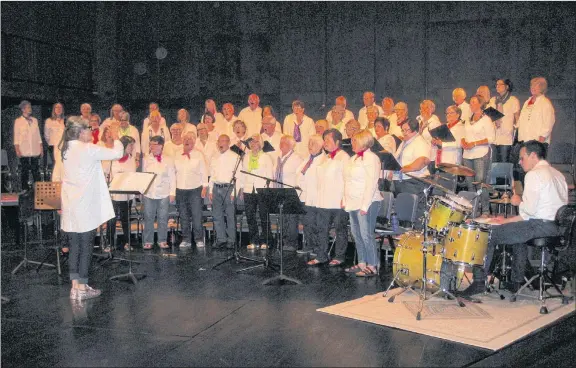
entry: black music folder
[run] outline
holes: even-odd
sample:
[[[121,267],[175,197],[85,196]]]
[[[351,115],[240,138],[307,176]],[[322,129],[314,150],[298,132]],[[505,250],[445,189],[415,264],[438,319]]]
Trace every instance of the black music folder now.
[[[490,118],[493,122],[498,120],[505,116],[504,114],[497,110],[492,107],[489,107],[485,109],[482,112]]]
[[[442,141],[443,142],[455,142],[455,138],[448,127],[447,124],[443,124],[429,131],[431,136],[436,139],[438,139]]]

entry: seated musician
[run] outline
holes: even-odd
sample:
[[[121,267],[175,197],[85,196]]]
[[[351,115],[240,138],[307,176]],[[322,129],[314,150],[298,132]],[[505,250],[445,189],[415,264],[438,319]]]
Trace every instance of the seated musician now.
[[[426,187],[425,184],[411,177],[406,175],[407,174],[417,177],[425,177],[429,175],[428,167],[430,152],[430,146],[419,133],[419,123],[416,121],[406,120],[401,126],[404,139],[398,148],[395,154],[396,159],[402,167],[400,171],[394,173],[393,177],[395,192],[396,195],[402,192],[420,195]],[[418,201],[415,227],[419,229],[421,225],[418,220],[424,214],[425,206],[424,201]]]
[[[512,198],[512,204],[519,206],[519,215],[509,218],[496,218],[491,221],[501,226],[493,226],[488,246],[486,261],[484,268],[474,268],[473,283],[461,295],[470,296],[484,291],[486,276],[490,269],[494,252],[495,246],[501,244],[513,246],[513,258],[512,279],[513,283],[509,288],[513,293],[522,285],[525,272],[527,256],[527,246],[523,243],[534,238],[562,235],[554,220],[557,212],[560,207],[568,203],[568,192],[565,177],[545,160],[546,154],[545,145],[535,140],[524,142],[520,151],[520,164],[526,173],[525,180],[525,187],[522,197],[515,194]]]

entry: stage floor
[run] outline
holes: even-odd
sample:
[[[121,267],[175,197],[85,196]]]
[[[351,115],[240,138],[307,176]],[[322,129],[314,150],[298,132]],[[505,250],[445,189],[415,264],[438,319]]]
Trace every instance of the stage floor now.
[[[390,270],[383,270],[381,277],[365,279],[347,275],[337,268],[306,268],[304,256],[286,252],[286,274],[301,280],[303,285],[263,286],[261,282],[276,273],[259,268],[242,273],[234,271],[252,264],[230,262],[214,270],[210,268],[228,255],[227,251],[200,249],[177,251],[178,257],[164,257],[158,249],[151,253],[135,252],[135,258],[145,262],[134,267],[136,272],[144,272],[148,276],[137,285],[109,281],[107,277],[127,271],[127,265],[116,263],[94,268],[90,284],[103,290],[103,295],[79,307],[70,304],[68,277],[59,278],[53,269],[44,268],[39,272],[21,270],[14,276],[9,273],[21,258],[17,253],[2,254],[2,296],[12,299],[1,306],[2,365],[9,367],[54,366],[380,366],[542,366],[569,367],[576,359],[576,316],[537,332],[497,352],[414,333],[319,313],[317,309],[379,292],[385,289],[392,277]],[[260,251],[249,253],[245,254],[262,255]],[[31,260],[41,255],[32,253]]]

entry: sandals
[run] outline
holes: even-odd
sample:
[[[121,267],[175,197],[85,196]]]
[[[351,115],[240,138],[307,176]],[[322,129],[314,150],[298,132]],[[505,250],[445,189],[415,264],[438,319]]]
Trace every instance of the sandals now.
[[[154,246],[150,243],[146,243],[143,247],[143,249],[147,250],[151,250],[153,247]]]
[[[334,259],[330,261],[328,265],[330,267],[337,267],[342,265],[342,262],[338,260],[336,260]]]
[[[377,275],[377,274],[375,271],[368,267],[365,267],[365,268],[355,274],[358,277],[373,277]]]
[[[362,270],[361,266],[355,265],[351,267],[345,269],[344,272],[349,273],[356,273]]]
[[[306,263],[308,267],[309,266],[319,266],[324,264],[327,262],[321,262],[316,259],[312,259],[314,260],[311,260]]]
[[[129,244],[125,244],[124,246],[124,250],[129,251],[127,250],[133,251],[134,249],[133,247],[128,245]]]
[[[169,244],[168,246],[167,242],[161,242],[160,245],[159,245],[161,249],[167,249],[169,248]]]

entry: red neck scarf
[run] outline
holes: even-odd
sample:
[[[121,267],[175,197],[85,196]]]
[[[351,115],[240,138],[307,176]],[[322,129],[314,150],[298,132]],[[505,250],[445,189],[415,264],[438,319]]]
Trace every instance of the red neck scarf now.
[[[340,150],[340,148],[338,148],[332,152],[329,153],[330,158],[333,159]]]
[[[97,144],[99,140],[99,128],[97,128],[92,131],[93,143],[93,144]]]
[[[529,101],[528,104],[529,105],[533,105],[535,102],[537,97],[536,96],[532,96]]]
[[[123,163],[127,161],[129,157],[128,153],[127,155],[126,153],[122,158],[119,159],[119,163]]]
[[[403,121],[397,122],[397,124],[400,128],[408,119],[404,119]]]
[[[190,158],[190,152],[183,152],[182,154],[183,156],[187,156],[189,160]]]
[[[163,162],[162,161],[162,156],[161,154],[156,156],[155,154],[154,156],[159,163]]]
[[[448,128],[450,129],[452,128],[460,122],[460,120],[458,120],[451,124],[452,123],[447,123]]]
[[[364,154],[366,151],[367,150],[364,150],[357,153],[358,158],[359,157],[363,158]]]

